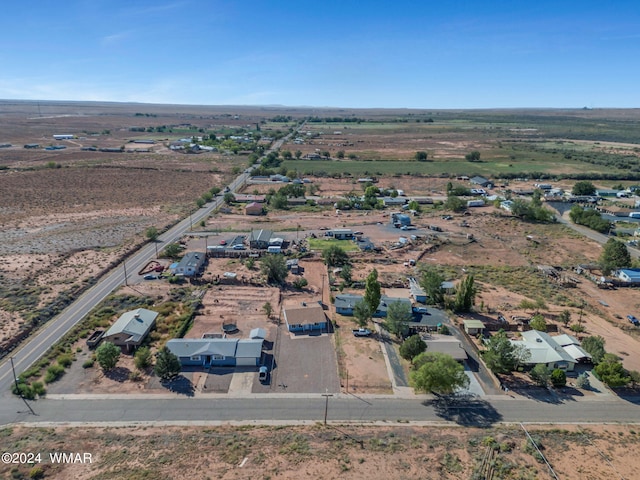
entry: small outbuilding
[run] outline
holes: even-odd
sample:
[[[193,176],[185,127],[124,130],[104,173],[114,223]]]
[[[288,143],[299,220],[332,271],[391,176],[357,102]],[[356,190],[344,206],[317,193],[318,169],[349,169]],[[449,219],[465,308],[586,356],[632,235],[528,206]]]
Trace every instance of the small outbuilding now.
[[[245,207],[245,215],[252,215],[256,216],[261,215],[264,213],[264,209],[262,204],[255,202],[250,202],[252,203],[248,203]]]
[[[466,333],[473,336],[484,333],[485,325],[482,321],[473,319],[464,319],[463,322],[464,329]]]

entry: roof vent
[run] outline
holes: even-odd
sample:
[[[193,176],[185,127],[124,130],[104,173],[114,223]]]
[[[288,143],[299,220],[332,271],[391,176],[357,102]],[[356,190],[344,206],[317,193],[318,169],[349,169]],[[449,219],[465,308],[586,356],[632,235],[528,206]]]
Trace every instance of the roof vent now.
[[[537,337],[536,342],[541,343],[542,343],[542,339],[538,338]]]

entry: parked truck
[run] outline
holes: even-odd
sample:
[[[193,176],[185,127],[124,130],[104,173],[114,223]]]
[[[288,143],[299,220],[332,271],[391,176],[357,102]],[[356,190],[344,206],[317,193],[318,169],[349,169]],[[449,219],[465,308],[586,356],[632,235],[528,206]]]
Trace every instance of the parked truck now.
[[[358,328],[360,329],[356,329],[352,330],[354,336],[359,337],[366,337],[370,336],[372,332],[368,329],[364,328]]]

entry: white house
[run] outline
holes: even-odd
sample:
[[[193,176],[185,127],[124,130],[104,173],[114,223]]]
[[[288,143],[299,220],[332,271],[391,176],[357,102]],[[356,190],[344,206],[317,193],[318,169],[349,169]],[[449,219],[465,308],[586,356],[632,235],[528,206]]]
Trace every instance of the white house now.
[[[552,337],[546,333],[535,330],[532,330],[522,333],[522,340],[510,340],[514,346],[523,346],[530,352],[530,356],[525,365],[532,367],[538,364],[543,364],[552,369],[559,369],[567,371],[573,371],[576,363],[591,359],[591,356],[581,348],[578,340],[568,335],[563,335]]]

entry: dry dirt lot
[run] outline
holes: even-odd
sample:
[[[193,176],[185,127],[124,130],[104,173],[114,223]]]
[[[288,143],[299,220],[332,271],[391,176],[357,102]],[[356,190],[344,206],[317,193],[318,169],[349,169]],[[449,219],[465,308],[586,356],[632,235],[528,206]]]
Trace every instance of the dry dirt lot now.
[[[91,428],[36,428],[16,427],[0,430],[5,450],[42,452],[44,478],[88,480],[162,478],[173,480],[198,477],[212,479],[261,479],[278,478],[296,480],[302,478],[333,479],[427,479],[514,478],[529,480],[553,478],[546,465],[535,459],[533,450],[527,446],[525,432],[517,426],[480,429],[475,428],[400,426],[356,426],[332,424],[301,426],[251,426]],[[640,466],[637,456],[628,454],[640,445],[640,436],[634,426],[539,426],[527,425],[527,429],[536,441],[558,477],[564,480],[602,480],[610,478],[635,478]],[[48,454],[56,451],[90,453],[92,464],[52,465]],[[27,478],[32,467],[1,464],[0,475],[4,478]]]

